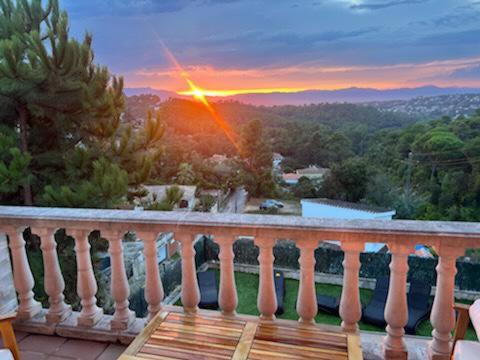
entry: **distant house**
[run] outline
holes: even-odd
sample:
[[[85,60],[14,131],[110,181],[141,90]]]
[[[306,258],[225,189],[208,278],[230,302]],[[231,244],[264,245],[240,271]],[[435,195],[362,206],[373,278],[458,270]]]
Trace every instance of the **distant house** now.
[[[310,179],[319,179],[324,177],[328,174],[330,170],[327,168],[323,168],[312,165],[311,164],[308,168],[298,169],[294,172],[298,175],[306,177]]]
[[[281,167],[280,166],[284,158],[280,153],[275,153],[274,151],[272,159],[273,161],[273,167],[277,169]]]
[[[338,219],[366,219],[387,220],[391,220],[396,213],[396,211],[363,204],[320,198],[315,199],[301,199],[302,215],[304,217],[333,218]],[[379,243],[365,243],[365,252],[386,252],[387,248],[385,244]],[[326,246],[331,248],[340,245],[338,241],[327,241]]]
[[[295,173],[283,173],[282,176],[283,181],[289,185],[296,185],[302,176]]]
[[[196,186],[176,185],[183,191],[183,195],[181,199],[174,209],[175,210],[186,211],[190,211],[194,209],[196,202],[195,194],[196,192]],[[165,198],[167,189],[175,184],[171,185],[151,185],[145,186],[148,192],[146,199],[148,201],[156,201],[160,202]]]

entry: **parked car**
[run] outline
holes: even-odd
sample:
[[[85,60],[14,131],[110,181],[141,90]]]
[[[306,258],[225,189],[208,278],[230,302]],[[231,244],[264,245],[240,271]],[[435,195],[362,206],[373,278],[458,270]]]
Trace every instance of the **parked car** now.
[[[279,201],[271,199],[268,199],[261,203],[261,204],[259,207],[260,210],[266,210],[270,209],[275,208],[279,209],[284,207],[284,204]]]

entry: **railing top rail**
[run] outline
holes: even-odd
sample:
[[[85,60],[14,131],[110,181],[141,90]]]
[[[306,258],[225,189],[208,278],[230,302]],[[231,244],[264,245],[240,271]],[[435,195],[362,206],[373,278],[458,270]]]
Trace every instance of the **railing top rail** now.
[[[270,230],[287,233],[291,231],[296,232],[366,233],[392,236],[399,235],[412,235],[432,237],[463,237],[480,239],[480,223],[427,221],[393,220],[353,220],[308,218],[297,216],[263,215],[245,214],[217,214],[193,212],[170,212],[148,211],[66,208],[9,206],[0,206],[0,225],[8,226],[37,224],[56,226],[78,224],[94,225],[103,228],[107,225],[121,224],[133,230],[138,226],[153,225],[163,226],[167,225],[172,227],[171,231],[180,228],[204,229],[213,228],[255,230]]]

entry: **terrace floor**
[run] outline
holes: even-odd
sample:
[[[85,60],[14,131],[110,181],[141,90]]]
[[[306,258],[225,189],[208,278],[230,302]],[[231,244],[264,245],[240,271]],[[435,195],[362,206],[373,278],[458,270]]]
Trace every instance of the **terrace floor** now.
[[[15,331],[15,333],[20,350],[22,360],[116,360],[126,347],[124,345],[73,339],[69,339],[57,336],[31,334],[19,331]],[[2,346],[0,338],[0,348],[4,347]]]
[[[63,337],[31,334],[19,331],[15,331],[21,352],[22,360],[71,360],[75,359],[80,360],[111,360],[116,359],[126,350],[126,346],[118,344],[72,339],[67,339]],[[385,334],[376,332],[366,331],[360,332],[360,338],[364,360],[379,360],[383,359],[382,352],[382,342]],[[409,354],[409,360],[423,360],[427,358],[428,338],[416,336],[405,336],[405,340]],[[319,331],[340,332],[340,327],[329,325],[319,324],[315,326]],[[299,325],[297,321],[277,319],[281,327],[294,328]],[[235,318],[240,320],[238,321],[258,322],[258,316],[240,315]],[[198,314],[206,314],[210,317],[222,318],[221,312],[200,310]],[[183,310],[181,307],[173,306],[166,306],[165,309],[177,314],[182,314]],[[178,320],[172,319],[173,323]],[[0,349],[2,346],[0,339]]]

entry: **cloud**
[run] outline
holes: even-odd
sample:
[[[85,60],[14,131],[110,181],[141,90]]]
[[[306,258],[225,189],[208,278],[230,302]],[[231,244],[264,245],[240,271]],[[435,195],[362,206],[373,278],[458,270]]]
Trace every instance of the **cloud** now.
[[[477,43],[480,36],[480,29],[474,29],[476,30],[455,31],[436,34],[426,36],[419,40],[418,44],[423,45],[433,45],[437,47],[442,46],[458,46],[465,45],[472,46]]]
[[[449,78],[453,79],[472,80],[480,80],[480,62],[478,65],[462,68],[454,71],[449,74]]]
[[[335,30],[315,33],[307,34],[302,34],[291,32],[281,33],[271,36],[265,37],[264,40],[270,42],[278,42],[298,46],[313,45],[316,43],[330,42],[359,37],[380,30],[376,27],[370,27],[368,28],[346,31]]]
[[[393,1],[382,2],[382,3],[378,2],[374,3],[368,3],[352,4],[349,8],[353,10],[379,10],[395,6],[405,5],[420,4],[426,2],[430,0],[391,0]]]
[[[98,15],[118,15],[123,16],[156,14],[178,12],[192,5],[201,6],[210,6],[234,3],[241,0],[80,0],[64,0],[64,3],[68,10],[74,14],[89,15],[97,16]]]
[[[128,15],[140,15],[147,14],[176,12],[181,10],[193,3],[194,0],[116,0],[84,0],[80,1],[76,0],[67,0],[63,1],[64,5],[72,15],[92,16],[115,15],[119,15],[123,16]]]

